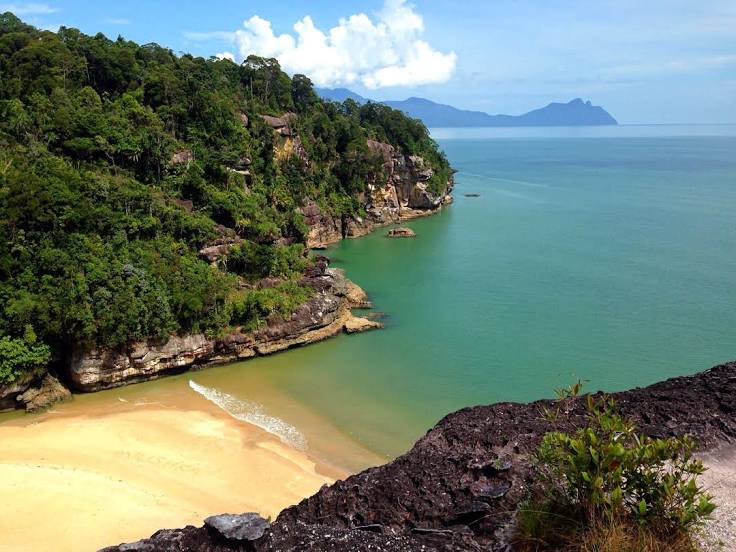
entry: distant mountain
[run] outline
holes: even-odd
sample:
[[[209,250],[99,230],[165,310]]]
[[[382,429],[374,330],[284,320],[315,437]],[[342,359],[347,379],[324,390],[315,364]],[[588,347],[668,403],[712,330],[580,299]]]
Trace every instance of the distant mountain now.
[[[347,99],[352,99],[359,103],[367,103],[369,100],[348,89],[344,88],[328,89],[330,88],[315,88],[315,90],[320,97],[326,100],[341,102],[345,101]]]
[[[478,111],[462,110],[449,105],[441,104],[422,98],[413,97],[403,101],[386,101],[381,103],[402,111],[411,117],[420,119],[429,127],[509,127],[532,126],[581,126],[618,125],[617,121],[602,107],[592,105],[590,101],[584,101],[578,98],[566,103],[551,103],[545,107],[518,116],[504,115],[491,115]],[[360,103],[368,102],[369,100],[347,89],[316,89],[323,98],[339,102],[349,97]]]

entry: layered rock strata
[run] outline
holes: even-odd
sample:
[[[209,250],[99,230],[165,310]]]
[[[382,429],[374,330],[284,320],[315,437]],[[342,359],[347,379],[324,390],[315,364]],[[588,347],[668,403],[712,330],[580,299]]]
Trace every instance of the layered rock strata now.
[[[164,343],[138,342],[117,350],[78,350],[73,353],[68,368],[67,379],[73,389],[87,392],[120,386],[129,383],[153,379],[175,372],[188,370],[204,364],[226,363],[274,353],[290,348],[320,341],[344,331],[351,333],[377,328],[380,324],[353,316],[351,309],[370,305],[363,290],[347,279],[340,270],[328,268],[324,259],[306,275],[301,282],[313,289],[312,297],[288,319],[272,319],[262,328],[251,332],[237,331],[223,337],[211,338],[204,335],[174,336]]]
[[[367,190],[362,199],[366,217],[349,216],[337,217],[326,212],[313,202],[308,202],[300,209],[310,229],[307,245],[313,248],[321,248],[345,238],[353,238],[366,235],[378,227],[433,214],[452,201],[453,182],[451,178],[443,191],[438,194],[430,190],[429,181],[434,175],[433,171],[422,157],[405,155],[389,144],[368,140],[368,148],[383,161],[385,180],[376,180],[367,184]]]

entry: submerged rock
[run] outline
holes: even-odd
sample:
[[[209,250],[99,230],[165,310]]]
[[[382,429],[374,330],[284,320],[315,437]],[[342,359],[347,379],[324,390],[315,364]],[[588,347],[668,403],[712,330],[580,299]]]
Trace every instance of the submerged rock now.
[[[402,227],[398,227],[390,230],[387,234],[387,237],[392,238],[411,238],[416,237],[416,233],[412,229]]]

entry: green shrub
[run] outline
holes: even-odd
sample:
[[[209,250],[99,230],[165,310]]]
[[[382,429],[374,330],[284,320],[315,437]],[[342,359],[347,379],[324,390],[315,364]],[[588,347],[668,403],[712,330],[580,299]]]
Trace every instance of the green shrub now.
[[[546,434],[534,456],[535,463],[545,488],[543,496],[536,497],[522,510],[520,531],[528,537],[539,538],[540,533],[545,532],[544,542],[549,542],[551,525],[557,533],[582,534],[594,528],[599,534],[601,527],[626,527],[667,541],[680,540],[712,513],[715,508],[710,496],[698,486],[696,478],[705,471],[702,462],[694,457],[695,443],[689,436],[656,440],[637,433],[635,424],[615,412],[613,400],[605,397],[599,400],[586,396],[587,425],[569,432],[555,431]],[[571,395],[564,394],[561,402],[569,400]]]
[[[6,336],[0,337],[0,384],[10,384],[20,377],[33,374],[45,366],[50,359],[50,350],[48,346],[38,342],[34,330],[30,325],[26,326],[23,338],[13,338]]]
[[[232,324],[241,326],[244,330],[252,330],[260,327],[273,317],[286,318],[295,312],[298,307],[309,299],[311,292],[310,288],[305,287],[291,281],[287,281],[272,287],[260,289],[250,290],[230,303],[231,314],[230,316]]]

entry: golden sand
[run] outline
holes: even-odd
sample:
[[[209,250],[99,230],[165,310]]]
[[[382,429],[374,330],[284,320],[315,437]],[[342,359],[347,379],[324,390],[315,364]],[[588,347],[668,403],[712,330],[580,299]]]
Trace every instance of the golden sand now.
[[[323,485],[344,474],[324,471],[305,453],[292,449],[259,429],[213,411],[163,408],[151,405],[124,408],[100,415],[66,415],[50,413],[32,420],[17,420],[0,424],[0,551],[82,551],[143,538],[162,528],[200,525],[205,517],[217,513],[238,513],[252,511],[274,517],[281,509],[314,493]]]

